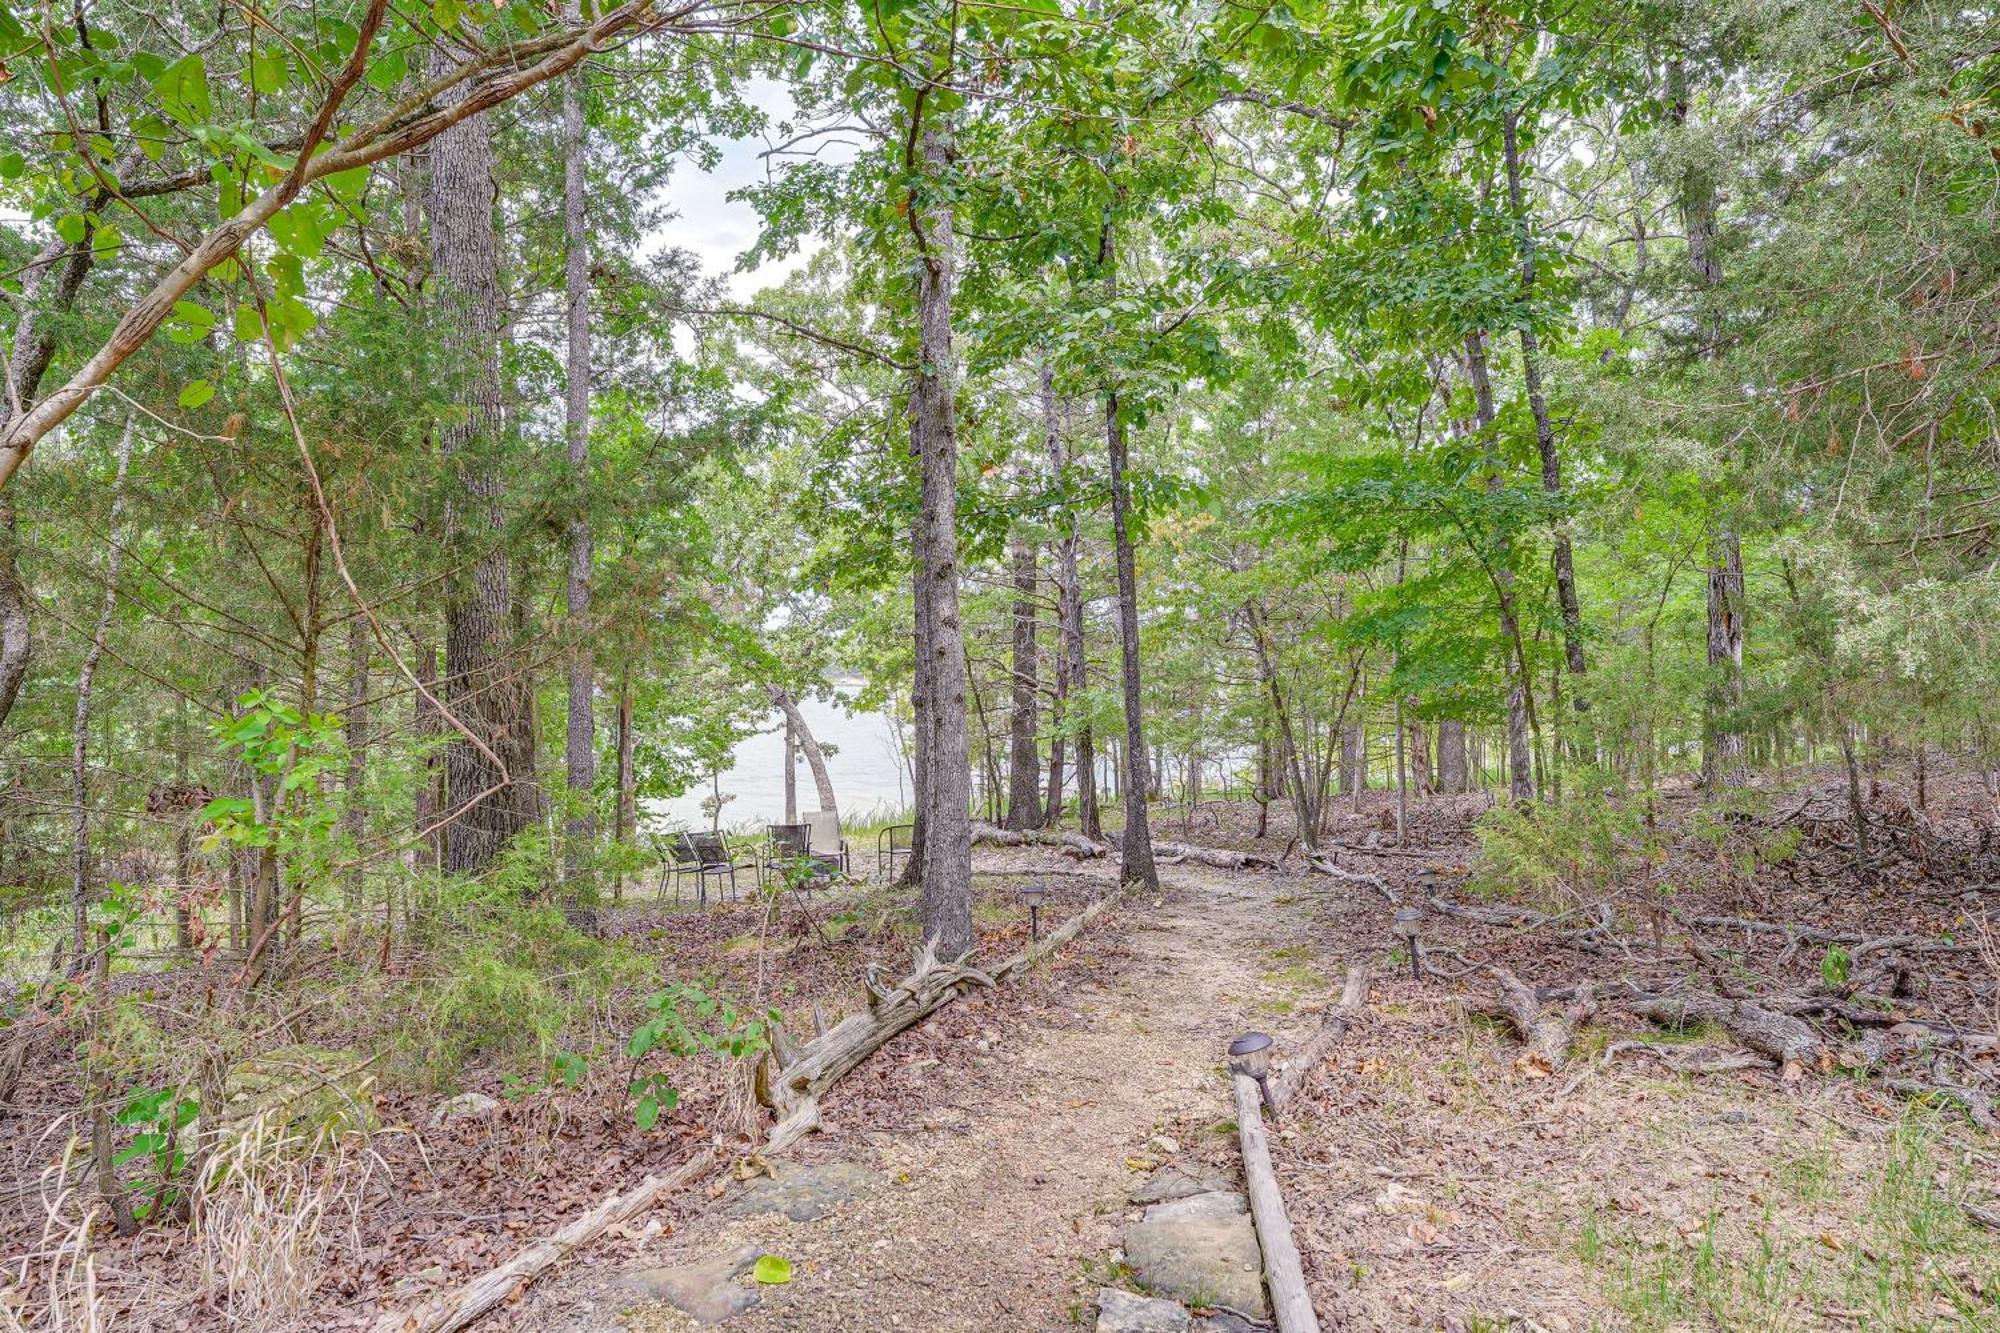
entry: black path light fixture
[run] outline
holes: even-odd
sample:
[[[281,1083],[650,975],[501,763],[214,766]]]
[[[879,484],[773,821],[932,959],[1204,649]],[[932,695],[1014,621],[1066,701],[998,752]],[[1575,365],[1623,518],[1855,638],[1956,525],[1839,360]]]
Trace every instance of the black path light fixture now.
[[[1422,975],[1419,933],[1423,914],[1422,909],[1416,906],[1401,906],[1394,912],[1392,932],[1403,941],[1409,953],[1413,980],[1421,981]]]
[[[1031,943],[1039,941],[1039,909],[1051,894],[1050,887],[1037,882],[1027,882],[1017,887],[1017,897],[1029,910],[1031,922]]]
[[[1273,1043],[1273,1039],[1265,1033],[1252,1031],[1241,1034],[1233,1039],[1228,1046],[1229,1068],[1232,1074],[1248,1075],[1257,1083],[1263,1102],[1275,1116],[1277,1109],[1271,1097],[1267,1082]]]

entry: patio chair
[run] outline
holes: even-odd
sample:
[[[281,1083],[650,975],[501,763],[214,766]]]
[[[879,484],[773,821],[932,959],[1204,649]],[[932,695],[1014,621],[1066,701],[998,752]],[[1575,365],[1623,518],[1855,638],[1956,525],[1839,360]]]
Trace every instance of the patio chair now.
[[[668,879],[672,878],[676,903],[680,900],[682,876],[688,873],[698,872],[701,862],[688,833],[676,831],[658,843],[661,871],[657,897],[664,899]]]
[[[805,812],[804,818],[810,830],[808,854],[830,873],[848,873],[850,869],[850,858],[848,845],[842,836],[837,813],[830,811]]]
[[[720,884],[726,882],[728,886],[728,900],[733,901],[736,897],[736,870],[741,869],[754,869],[755,862],[739,863],[733,859],[724,838],[718,833],[695,833],[688,835],[699,864],[695,871],[698,879],[698,905],[706,906],[706,888],[709,877],[714,876]]]
[[[889,878],[894,875],[897,857],[909,858],[913,853],[914,824],[897,824],[888,826],[878,832],[877,843],[877,861],[878,877]]]
[[[764,868],[776,872],[782,877],[785,865],[805,859],[810,853],[810,826],[802,823],[794,824],[773,824],[767,826],[767,847]]]

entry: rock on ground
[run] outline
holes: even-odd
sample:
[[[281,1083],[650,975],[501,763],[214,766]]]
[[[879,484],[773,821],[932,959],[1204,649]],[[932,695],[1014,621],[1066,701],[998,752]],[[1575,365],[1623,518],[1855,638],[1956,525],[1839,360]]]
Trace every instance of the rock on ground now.
[[[780,1212],[793,1222],[813,1221],[827,1214],[837,1205],[851,1200],[877,1182],[878,1173],[851,1161],[809,1166],[779,1167],[777,1177],[761,1177],[721,1207],[724,1215],[741,1218]]]
[[[758,1305],[759,1297],[756,1289],[738,1281],[766,1251],[751,1245],[694,1264],[641,1270],[623,1275],[617,1284],[628,1291],[666,1303],[702,1324],[717,1324]]]
[[[1142,1221],[1129,1225],[1125,1233],[1125,1257],[1146,1288],[1191,1304],[1220,1304],[1262,1317],[1268,1309],[1261,1273],[1262,1257],[1244,1197],[1229,1191],[1213,1191],[1153,1205]]]
[[[1210,1192],[1232,1190],[1232,1182],[1220,1172],[1206,1166],[1174,1164],[1164,1167],[1154,1173],[1129,1195],[1134,1204],[1153,1204]]]
[[[1191,1323],[1189,1312],[1176,1302],[1140,1296],[1109,1287],[1098,1290],[1098,1316],[1095,1327],[1096,1333],[1188,1333]]]

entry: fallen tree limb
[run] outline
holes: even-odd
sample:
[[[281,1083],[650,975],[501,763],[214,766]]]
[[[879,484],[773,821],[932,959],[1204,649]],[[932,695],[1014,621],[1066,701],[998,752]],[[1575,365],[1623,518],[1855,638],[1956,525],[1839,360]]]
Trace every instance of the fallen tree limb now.
[[[1595,990],[1588,982],[1578,987],[1576,995],[1565,1010],[1545,1009],[1535,992],[1504,967],[1494,965],[1487,969],[1499,987],[1498,1006],[1489,1010],[1507,1019],[1528,1048],[1516,1062],[1517,1067],[1548,1074],[1564,1064],[1574,1043],[1576,1028],[1596,1011]]]
[[[1259,1083],[1247,1074],[1235,1073],[1232,1077],[1237,1123],[1250,1209],[1263,1256],[1266,1280],[1278,1333],[1319,1333],[1320,1325],[1305,1284],[1301,1262],[1272,1163],[1262,1115]]]
[[[1267,1080],[1267,1093],[1274,1108],[1281,1111],[1296,1094],[1333,1045],[1342,1038],[1353,1020],[1366,1007],[1369,973],[1366,963],[1350,963],[1347,968],[1345,984],[1338,1006],[1327,1015],[1317,1030],[1302,1046],[1297,1057]]]
[[[1191,861],[1215,868],[1237,870],[1264,870],[1277,869],[1279,864],[1276,858],[1264,854],[1241,852],[1224,849],[1212,849],[1184,843],[1155,840],[1152,845],[1157,859]]]
[[[1958,1107],[1977,1128],[1989,1133],[2000,1131],[2000,1120],[1996,1120],[1989,1097],[1979,1089],[1941,1084],[1934,1084],[1914,1079],[1901,1078],[1884,1080],[1884,1085],[1897,1094],[1912,1100],[1942,1102]]]
[[[1032,845],[1054,846],[1062,849],[1063,853],[1081,859],[1098,859],[1111,856],[1111,844],[1095,841],[1075,832],[1042,829],[1010,830],[976,820],[971,825],[973,845],[1021,846]]]
[[[714,1149],[704,1149],[668,1175],[647,1177],[628,1193],[609,1196],[589,1212],[461,1288],[407,1312],[390,1312],[378,1318],[370,1333],[450,1333],[465,1328],[547,1270],[571,1252],[647,1208],[658,1199],[702,1177],[721,1162]]]
[[[1364,885],[1378,892],[1392,905],[1400,905],[1400,896],[1381,877],[1365,872],[1350,872],[1336,865],[1329,859],[1309,854],[1306,859],[1307,865],[1316,872],[1341,882]]]
[[[1812,1028],[1802,1020],[1749,1001],[1727,999],[1712,995],[1689,994],[1670,996],[1638,996],[1632,1006],[1635,1013],[1665,1027],[1684,1028],[1710,1022],[1722,1028],[1745,1047],[1779,1061],[1784,1079],[1794,1079],[1808,1066],[1817,1062],[1822,1047]]]
[[[1652,1055],[1677,1072],[1696,1074],[1730,1072],[1749,1069],[1769,1070],[1774,1067],[1768,1057],[1750,1051],[1726,1052],[1707,1059],[1692,1058],[1692,1053],[1646,1041],[1629,1040],[1610,1043],[1600,1059],[1599,1068],[1608,1067],[1617,1056],[1629,1052],[1637,1052]]]
[[[1986,1229],[2000,1232],[2000,1207],[1992,1207],[1967,1203],[1962,1206],[1964,1213],[1971,1222]]]

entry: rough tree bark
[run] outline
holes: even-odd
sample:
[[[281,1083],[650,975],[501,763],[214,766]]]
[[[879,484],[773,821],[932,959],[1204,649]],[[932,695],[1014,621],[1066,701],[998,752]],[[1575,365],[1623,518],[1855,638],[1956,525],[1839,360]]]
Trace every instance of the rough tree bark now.
[[[922,863],[922,920],[924,935],[940,960],[964,957],[973,943],[971,908],[970,775],[966,725],[968,683],[958,590],[955,385],[952,315],[955,253],[951,208],[937,204],[912,215],[921,247],[916,266],[921,370],[917,378],[917,421],[921,448],[923,565],[919,602],[928,616],[929,698]],[[924,172],[939,177],[947,172],[953,151],[946,129],[933,125],[919,136]]]
[[[635,737],[633,721],[633,697],[629,671],[621,672],[617,722],[617,807],[615,817],[615,837],[622,843],[628,843],[634,838],[636,830],[636,799],[634,757]]]
[[[1508,560],[1509,540],[1503,532],[1496,539],[1492,570],[1503,650],[1507,656],[1507,722],[1509,794],[1518,805],[1533,801],[1535,794],[1531,740],[1530,685],[1515,604],[1515,578]],[[1474,394],[1476,423],[1488,455],[1488,491],[1497,491],[1503,486],[1493,440],[1497,418],[1488,367],[1485,334],[1476,330],[1465,335],[1465,370]]]
[[[1468,772],[1466,738],[1463,723],[1456,720],[1443,720],[1438,723],[1438,789],[1445,794],[1464,794],[1468,789]]]
[[[1518,327],[1525,388],[1534,422],[1543,490],[1559,506],[1566,498],[1558,451],[1542,381],[1539,342],[1531,318],[1523,318]],[[1568,673],[1581,678],[1586,672],[1580,606],[1571,545],[1565,519],[1558,519],[1552,533],[1552,567],[1561,614],[1565,662]],[[1531,304],[1538,275],[1533,233],[1524,204],[1518,111],[1509,111],[1503,118],[1503,145],[1509,205],[1518,235],[1523,300]],[[1588,703],[1580,686],[1570,692],[1575,709],[1582,712]]]
[[[909,889],[922,883],[929,783],[931,707],[931,613],[926,593],[928,529],[920,495],[918,507],[912,522],[912,552],[913,650],[910,700],[913,720],[910,763],[913,809],[910,852],[896,886]],[[911,455],[919,470],[920,486],[923,457],[920,411],[921,384],[913,380],[910,399]]]
[[[451,872],[478,872],[534,818],[534,743],[529,682],[507,655],[508,639],[515,620],[509,555],[492,537],[504,526],[502,475],[488,454],[503,422],[499,357],[500,305],[490,126],[484,114],[467,118],[437,136],[432,149],[428,208],[440,345],[466,411],[447,420],[439,432],[440,449],[455,481],[445,505],[445,558],[453,563],[446,584],[446,705],[499,758],[498,766],[468,739],[455,733],[446,750],[447,792],[454,816],[445,833],[444,866]],[[456,66],[440,45],[433,59],[433,72],[443,76]]]
[[[364,834],[366,811],[364,793],[368,745],[370,669],[374,644],[371,628],[364,617],[357,615],[350,620],[348,636],[349,690],[343,724],[348,756],[345,790],[346,803],[341,813],[342,826],[349,841],[357,850]],[[362,905],[363,874],[359,863],[347,869],[343,881],[346,907],[351,917],[360,912]]]
[[[1704,695],[1702,779],[1705,788],[1714,793],[1745,782],[1744,740],[1737,717],[1743,704],[1744,584],[1740,539],[1726,517],[1712,526],[1707,549],[1707,658],[1711,678]],[[1700,360],[1711,360],[1719,353],[1723,329],[1710,304],[1724,276],[1716,247],[1718,232],[1716,186],[1706,171],[1697,163],[1684,170],[1679,185],[1679,205],[1686,242],[1686,264],[1701,308],[1697,318]],[[1667,68],[1669,118],[1678,129],[1685,130],[1691,106],[1684,63],[1674,59]]]
[[[1057,545],[1056,575],[1062,645],[1062,694],[1065,709],[1084,709],[1088,667],[1083,620],[1083,603],[1078,563],[1080,520],[1073,506],[1068,506],[1066,530]],[[1080,831],[1088,838],[1100,839],[1102,835],[1096,786],[1094,737],[1086,714],[1080,725],[1068,728],[1074,739],[1074,768]],[[1061,431],[1051,369],[1045,366],[1043,380],[1043,404],[1052,470],[1067,492],[1068,451]],[[1060,802],[1053,802],[1052,818],[1060,814]]]
[[[1148,824],[1147,795],[1151,784],[1144,730],[1135,564],[1129,529],[1130,499],[1127,477],[1127,432],[1115,388],[1107,388],[1103,399],[1111,499],[1115,564],[1117,569],[1122,688],[1127,766],[1124,797],[1126,819],[1121,879],[1155,892],[1159,885]],[[1100,233],[1100,263],[1105,271],[1108,297],[1117,298],[1115,226],[1107,219]]]
[[[135,419],[128,415],[121,433],[107,527],[109,542],[99,614],[79,672],[73,722],[71,765],[72,793],[72,918],[71,957],[81,961],[88,943],[90,886],[88,748],[91,696],[95,676],[116,607],[118,579],[122,562],[121,531]]]
[[[1011,537],[1013,578],[1011,692],[1009,730],[1009,795],[1006,826],[1015,829],[1038,827],[1042,822],[1037,721],[1039,685],[1037,663],[1037,610],[1034,598],[1038,587],[1036,543],[1017,526]]]
[[[586,879],[596,828],[593,795],[595,784],[594,661],[590,638],[592,538],[585,502],[589,480],[589,419],[591,395],[591,342],[589,322],[590,251],[587,213],[585,95],[585,66],[580,64],[563,77],[564,216],[566,325],[565,426],[567,460],[578,499],[569,522],[569,555],[566,582],[566,629],[569,641],[564,764],[571,805],[565,824],[568,881],[563,898],[565,912],[574,924],[595,926],[595,913]]]

